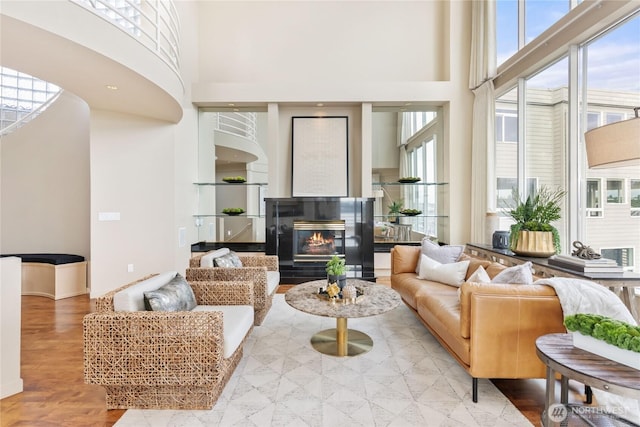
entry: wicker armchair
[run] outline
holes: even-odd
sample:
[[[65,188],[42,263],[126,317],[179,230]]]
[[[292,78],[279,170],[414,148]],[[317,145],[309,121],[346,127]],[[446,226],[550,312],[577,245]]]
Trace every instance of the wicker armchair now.
[[[244,341],[253,328],[251,320],[246,335],[239,334],[235,339],[240,342],[231,355],[225,356],[225,337],[228,333],[223,328],[224,319],[234,308],[220,306],[253,304],[253,285],[249,282],[189,282],[195,294],[198,307],[192,311],[170,312],[136,311],[114,311],[114,295],[121,290],[136,284],[143,280],[119,288],[97,299],[95,312],[85,316],[83,323],[84,331],[84,383],[102,385],[106,391],[106,405],[108,409],[142,408],[167,409],[211,409],[242,357]],[[205,311],[196,310],[206,305],[218,307],[204,307]]]
[[[254,306],[255,310],[254,321],[255,326],[261,325],[272,305],[273,297],[277,290],[279,279],[279,261],[277,255],[248,255],[238,254],[243,266],[239,267],[200,267],[200,261],[203,256],[212,252],[208,252],[194,256],[190,260],[190,266],[186,270],[186,280],[191,281],[252,281],[254,286]]]

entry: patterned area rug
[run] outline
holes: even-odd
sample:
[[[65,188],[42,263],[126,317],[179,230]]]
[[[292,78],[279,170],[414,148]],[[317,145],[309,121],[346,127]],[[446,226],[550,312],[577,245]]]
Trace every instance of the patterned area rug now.
[[[341,358],[320,354],[311,347],[309,340],[315,332],[335,327],[335,320],[306,314],[291,308],[284,300],[284,295],[276,294],[273,306],[262,325],[256,327],[245,345],[244,356],[215,406],[207,411],[128,410],[118,422],[116,427],[167,426],[177,427],[206,426],[349,426],[506,426],[532,426],[529,422],[489,380],[479,380],[479,403],[473,403],[471,397],[471,378],[450,356],[403,304],[391,312],[378,316],[348,320],[348,328],[366,332],[375,344],[370,352],[350,358]]]

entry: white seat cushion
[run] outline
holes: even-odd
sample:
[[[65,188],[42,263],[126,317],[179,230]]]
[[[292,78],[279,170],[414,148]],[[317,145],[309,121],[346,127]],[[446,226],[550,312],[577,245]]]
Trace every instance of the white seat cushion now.
[[[223,306],[213,305],[198,305],[191,311],[219,311],[223,312],[223,330],[224,342],[223,357],[228,358],[233,354],[242,342],[254,323],[254,309],[252,306],[244,305]]]
[[[208,253],[201,257],[200,262],[200,267],[207,267],[209,268],[214,267],[214,259],[225,255],[230,253],[230,248],[221,248],[216,250],[208,252]]]
[[[280,281],[280,272],[278,271],[267,271],[267,293],[268,295],[272,295],[274,293],[278,286]]]
[[[128,312],[137,311],[145,311],[144,296],[144,292],[156,290],[170,281],[176,276],[177,272],[175,271],[170,271],[168,272],[162,273],[128,287],[116,293],[113,298],[114,311],[124,311]]]

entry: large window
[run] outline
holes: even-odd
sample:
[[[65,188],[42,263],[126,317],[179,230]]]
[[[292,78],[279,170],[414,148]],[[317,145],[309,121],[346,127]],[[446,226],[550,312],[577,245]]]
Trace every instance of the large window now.
[[[640,105],[640,22],[640,11],[630,15],[620,2],[610,18],[599,21],[598,27],[584,17],[601,10],[591,2],[571,2],[576,11],[570,11],[568,1],[497,1],[497,34],[518,34],[520,38],[519,48],[530,42],[531,51],[518,51],[509,59],[506,45],[498,40],[498,64],[508,61],[498,68],[498,78],[494,81],[496,90],[496,130],[495,157],[498,201],[506,198],[507,179],[517,179],[520,191],[528,191],[528,180],[536,178],[538,186],[560,187],[567,191],[561,223],[556,225],[560,231],[563,253],[571,253],[570,241],[580,240],[598,251],[606,251],[639,271],[640,254],[633,249],[640,246],[640,175],[637,167],[588,169],[584,147],[584,132],[603,125],[631,118],[634,106]],[[569,29],[577,34],[585,34],[584,39],[569,43],[559,38],[531,39],[545,31],[551,24],[558,35]],[[506,138],[507,116],[516,119],[518,134],[514,144]],[[537,20],[532,16],[540,11],[543,7],[548,15]],[[517,10],[514,3],[524,6],[527,16],[524,20],[523,9]],[[559,19],[569,11],[572,19]],[[538,22],[545,25],[535,29],[530,26]],[[518,31],[516,21],[527,26]],[[530,58],[539,58],[537,64],[532,64]],[[505,16],[512,17],[508,24]],[[513,19],[519,13],[521,19]]]

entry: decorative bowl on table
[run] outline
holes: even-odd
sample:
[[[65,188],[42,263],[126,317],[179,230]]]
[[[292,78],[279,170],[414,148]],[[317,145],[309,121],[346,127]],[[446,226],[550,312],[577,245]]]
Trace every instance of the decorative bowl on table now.
[[[227,183],[245,183],[246,181],[245,177],[241,176],[229,176],[227,177],[223,177],[222,180],[223,181]]]
[[[423,212],[421,210],[413,209],[404,209],[400,211],[401,214],[407,216],[414,216],[419,215]]]
[[[243,208],[224,208],[221,212],[227,215],[234,216],[242,214],[245,212]]]
[[[356,286],[355,289],[355,297],[349,298],[344,298],[343,295],[344,290],[333,297],[329,295],[332,293],[327,291],[327,287],[319,289],[317,294],[319,298],[327,301],[334,304],[356,304],[360,301],[365,297],[364,289]]]
[[[420,181],[422,179],[419,177],[403,177],[399,178],[398,182],[403,183],[415,183]]]

